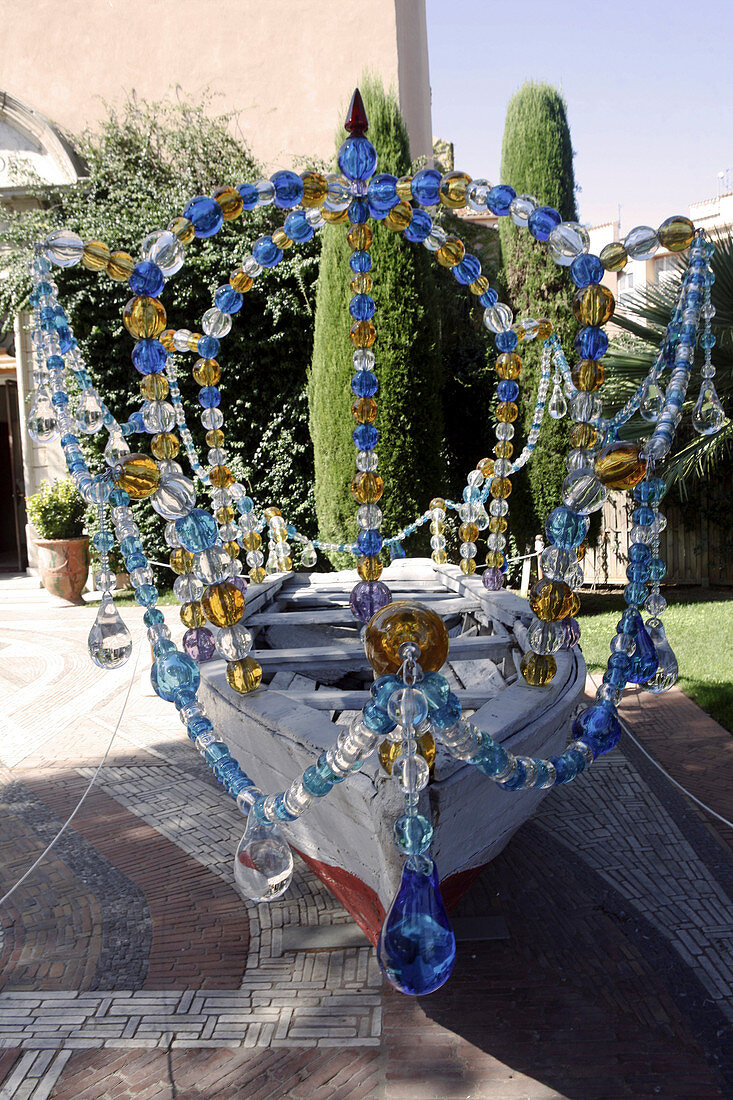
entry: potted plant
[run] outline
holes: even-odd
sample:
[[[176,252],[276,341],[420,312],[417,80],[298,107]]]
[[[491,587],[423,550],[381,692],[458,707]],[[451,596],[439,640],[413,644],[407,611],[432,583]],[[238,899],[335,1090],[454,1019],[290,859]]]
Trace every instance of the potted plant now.
[[[78,603],[89,573],[89,541],[85,534],[84,523],[86,507],[70,479],[60,478],[51,483],[45,482],[39,492],[29,497],[27,502],[28,515],[38,537],[34,541],[38,551],[38,561],[43,586],[52,594],[69,602]]]

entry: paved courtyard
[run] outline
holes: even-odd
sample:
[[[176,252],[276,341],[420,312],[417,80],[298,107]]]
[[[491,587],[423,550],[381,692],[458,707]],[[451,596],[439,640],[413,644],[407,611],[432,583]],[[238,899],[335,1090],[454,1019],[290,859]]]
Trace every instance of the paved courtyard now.
[[[444,989],[419,1001],[402,997],[383,983],[371,949],[346,914],[302,863],[285,898],[269,906],[245,903],[233,888],[232,856],[244,822],[195,754],[172,708],[154,697],[147,673],[149,653],[138,608],[124,608],[122,613],[136,640],[139,666],[110,755],[89,796],[58,845],[0,910],[0,1100],[194,1100],[216,1098],[319,1100],[521,1100],[657,1097],[691,1100],[733,1096],[733,833],[681,795],[629,739],[571,786],[554,791],[470,891],[456,913],[460,947],[454,976]],[[0,579],[0,895],[24,873],[77,804],[118,723],[133,667],[104,674],[85,655],[93,609],[63,607],[27,578]],[[733,738],[677,691],[659,699],[632,694],[623,712],[636,738],[685,786],[724,816],[733,816]],[[166,614],[176,630],[176,608]]]

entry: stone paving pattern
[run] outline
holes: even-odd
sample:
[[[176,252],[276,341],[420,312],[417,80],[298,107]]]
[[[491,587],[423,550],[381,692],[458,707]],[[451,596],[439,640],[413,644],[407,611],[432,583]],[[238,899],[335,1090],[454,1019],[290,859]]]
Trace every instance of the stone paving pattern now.
[[[35,872],[0,910],[0,1100],[115,1100],[291,1097],[295,1100],[412,1100],[660,1097],[689,1100],[733,1096],[733,834],[677,792],[629,739],[578,782],[554,791],[465,897],[457,916],[504,918],[508,939],[461,942],[454,976],[443,990],[420,1000],[400,996],[383,982],[369,945],[283,952],[283,927],[350,925],[350,919],[302,863],[286,898],[270,906],[245,904],[233,888],[232,857],[243,821],[191,748],[173,711],[153,695],[145,669],[149,651],[143,640],[137,677],[107,763],[71,826]],[[43,849],[80,798],[116,726],[132,668],[102,674],[84,656],[92,610],[62,607],[26,579],[0,580],[0,850],[0,893],[14,883]],[[659,699],[632,694],[623,712],[636,737],[681,782],[725,817],[733,811],[733,738],[677,691]],[[136,638],[143,636],[138,608],[122,611]]]

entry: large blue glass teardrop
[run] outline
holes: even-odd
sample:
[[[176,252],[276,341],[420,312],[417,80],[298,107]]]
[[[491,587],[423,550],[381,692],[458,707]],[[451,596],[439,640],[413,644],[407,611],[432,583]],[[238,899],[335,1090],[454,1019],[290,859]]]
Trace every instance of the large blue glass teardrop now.
[[[627,679],[629,683],[644,684],[651,678],[657,668],[658,662],[657,654],[653,643],[640,618],[634,635],[636,647],[631,659],[631,665]]]
[[[437,869],[433,861],[423,855],[409,858],[403,869],[401,884],[383,923],[377,948],[377,956],[380,967],[392,985],[401,992],[412,995],[429,994],[445,983],[452,972],[456,949],[455,939],[440,892]]]

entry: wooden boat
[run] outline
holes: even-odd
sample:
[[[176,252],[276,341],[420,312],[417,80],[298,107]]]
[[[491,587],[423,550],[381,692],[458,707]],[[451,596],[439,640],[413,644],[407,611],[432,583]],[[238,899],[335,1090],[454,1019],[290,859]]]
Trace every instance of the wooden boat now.
[[[247,772],[267,794],[284,790],[336,739],[338,729],[365,705],[373,675],[364,653],[359,627],[348,610],[348,594],[358,578],[354,570],[329,574],[277,575],[248,590],[245,620],[255,639],[253,654],[263,667],[263,686],[251,695],[236,695],[226,683],[224,662],[214,661],[202,666],[201,696],[218,732]],[[443,670],[473,722],[515,753],[545,757],[561,753],[568,741],[571,718],[585,687],[585,665],[577,649],[557,653],[558,673],[548,688],[530,688],[518,672],[531,613],[525,601],[509,591],[489,592],[476,576],[467,577],[455,566],[435,566],[428,558],[393,562],[383,575],[395,598],[414,598],[441,614],[450,633],[450,654]],[[403,860],[392,842],[393,821],[402,813],[403,799],[395,783],[383,772],[375,752],[358,771],[284,830],[291,844],[350,913],[373,942],[399,882]],[[436,831],[431,852],[439,869],[442,892],[448,908],[453,907],[487,863],[502,850],[516,830],[536,809],[546,791],[506,792],[469,765],[454,759],[439,745],[431,781],[421,796],[421,809],[431,817]]]

